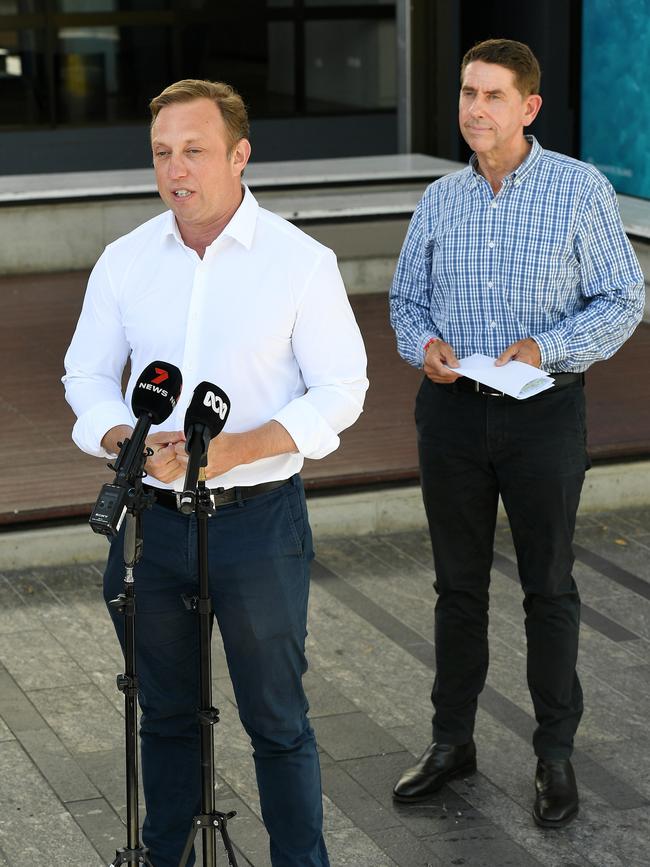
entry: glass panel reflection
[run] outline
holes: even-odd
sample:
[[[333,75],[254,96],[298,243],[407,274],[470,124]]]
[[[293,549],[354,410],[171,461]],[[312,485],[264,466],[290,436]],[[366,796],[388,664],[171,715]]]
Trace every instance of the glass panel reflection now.
[[[63,13],[85,13],[118,12],[163,11],[171,8],[173,0],[55,0],[56,11]],[[185,2],[180,5],[187,5]]]
[[[33,14],[43,12],[43,0],[0,0],[0,16],[7,15]]]
[[[169,30],[160,28],[128,27],[77,27],[61,29],[58,34],[57,57],[57,113],[59,122],[66,123],[141,121],[147,119],[147,102],[168,84],[171,53]]]
[[[208,23],[201,26],[183,28],[180,37],[181,57],[178,78],[199,77],[228,82],[240,92],[253,117],[282,116],[294,112],[294,26],[292,22],[279,21],[267,23],[263,20],[248,22],[246,26],[225,29],[220,22]]]
[[[0,32],[0,124],[4,127],[18,125],[30,126],[49,122],[48,92],[47,88],[43,47],[44,41],[42,32],[33,30],[8,30]]]
[[[339,7],[362,6],[395,6],[395,0],[305,0],[305,7]]]
[[[311,113],[359,109],[365,110],[392,109],[396,104],[396,49],[395,22],[391,20],[341,20],[337,21],[324,20],[306,22],[306,88],[307,110]]]

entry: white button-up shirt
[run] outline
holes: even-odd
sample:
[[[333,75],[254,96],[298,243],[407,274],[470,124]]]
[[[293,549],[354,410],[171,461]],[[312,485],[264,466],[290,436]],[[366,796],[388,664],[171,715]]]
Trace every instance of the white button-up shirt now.
[[[301,469],[304,458],[322,458],[339,447],[339,434],[359,417],[368,385],[364,346],[341,278],[334,253],[283,219],[261,208],[246,187],[243,201],[226,228],[206,250],[203,259],[183,242],[171,210],[149,221],[108,246],[92,271],[78,325],[65,359],[65,396],[78,418],[72,432],[74,442],[86,453],[107,457],[100,440],[115,425],[135,423],[129,404],[135,382],[145,367],[157,359],[180,367],[183,377],[183,390],[174,413],[156,430],[183,430],[185,413],[195,387],[204,379],[221,387],[232,400],[225,431],[245,433],[275,418],[290,433],[299,451],[238,466],[207,483],[213,487],[255,484],[287,478]],[[131,365],[126,395],[122,396],[121,375],[128,359]],[[156,486],[182,489],[183,478],[168,486],[151,477],[146,480]]]

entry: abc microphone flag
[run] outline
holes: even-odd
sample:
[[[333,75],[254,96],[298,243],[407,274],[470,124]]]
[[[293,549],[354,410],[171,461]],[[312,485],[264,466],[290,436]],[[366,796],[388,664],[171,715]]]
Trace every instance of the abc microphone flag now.
[[[223,390],[210,382],[204,381],[196,387],[186,413],[184,428],[186,439],[185,449],[189,457],[183,492],[180,499],[180,510],[184,515],[193,512],[195,492],[200,468],[207,465],[207,452],[210,441],[222,431],[227,420],[230,409],[230,400]]]

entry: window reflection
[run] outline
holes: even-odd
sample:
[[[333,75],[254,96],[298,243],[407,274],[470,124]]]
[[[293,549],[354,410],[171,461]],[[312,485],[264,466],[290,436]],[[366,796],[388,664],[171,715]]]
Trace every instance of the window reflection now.
[[[395,23],[390,20],[369,21],[365,20],[352,20],[338,21],[309,21],[306,26],[306,93],[308,110],[315,112],[334,111],[352,107],[364,110],[393,108],[396,103],[396,72]]]
[[[136,11],[159,11],[171,8],[173,0],[56,0],[55,4],[57,11],[64,13],[80,13]],[[187,2],[182,2],[178,5],[187,6]]]
[[[43,0],[0,0],[0,16],[5,15],[32,14],[43,12]]]
[[[2,108],[0,114],[0,123],[4,126],[24,125],[29,126],[48,122],[48,102],[43,49],[43,33],[34,30],[0,31],[0,104]]]
[[[77,27],[61,29],[58,34],[57,59],[58,70],[57,111],[60,122],[71,123],[133,121],[146,119],[148,101],[169,83],[170,49],[170,31],[160,28],[134,27]]]
[[[184,28],[180,34],[181,59],[178,77],[203,77],[230,82],[243,96],[253,116],[281,116],[294,112],[294,28],[292,22],[280,21],[267,23],[262,19],[244,28],[227,30],[218,23]]]
[[[229,81],[241,92],[255,118],[327,113],[394,110],[396,69],[394,0],[362,0],[352,4],[341,0],[244,0],[228,4],[209,0],[0,0],[0,127],[146,122],[148,101],[172,81],[185,77],[207,78]],[[3,16],[16,16],[30,14],[29,29],[16,29],[16,20],[6,18],[6,29],[2,29]]]

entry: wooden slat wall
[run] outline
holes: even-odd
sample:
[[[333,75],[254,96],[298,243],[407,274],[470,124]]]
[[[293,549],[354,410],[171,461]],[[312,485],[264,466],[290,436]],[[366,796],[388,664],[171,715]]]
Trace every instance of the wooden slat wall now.
[[[81,307],[87,273],[71,273],[0,278],[3,317],[0,326],[0,358],[3,375],[0,385],[0,525],[87,514],[102,484],[112,477],[103,462],[80,453],[69,438],[74,416],[65,402],[60,379],[63,373],[63,357]],[[308,487],[320,489],[417,478],[417,461],[412,407],[421,375],[398,358],[388,319],[386,294],[352,296],[352,303],[367,345],[371,385],[364,412],[358,423],[342,434],[341,449],[322,461],[307,461],[303,475]],[[590,450],[595,459],[650,456],[650,325],[642,325],[627,345],[609,363],[596,365],[588,375]]]

